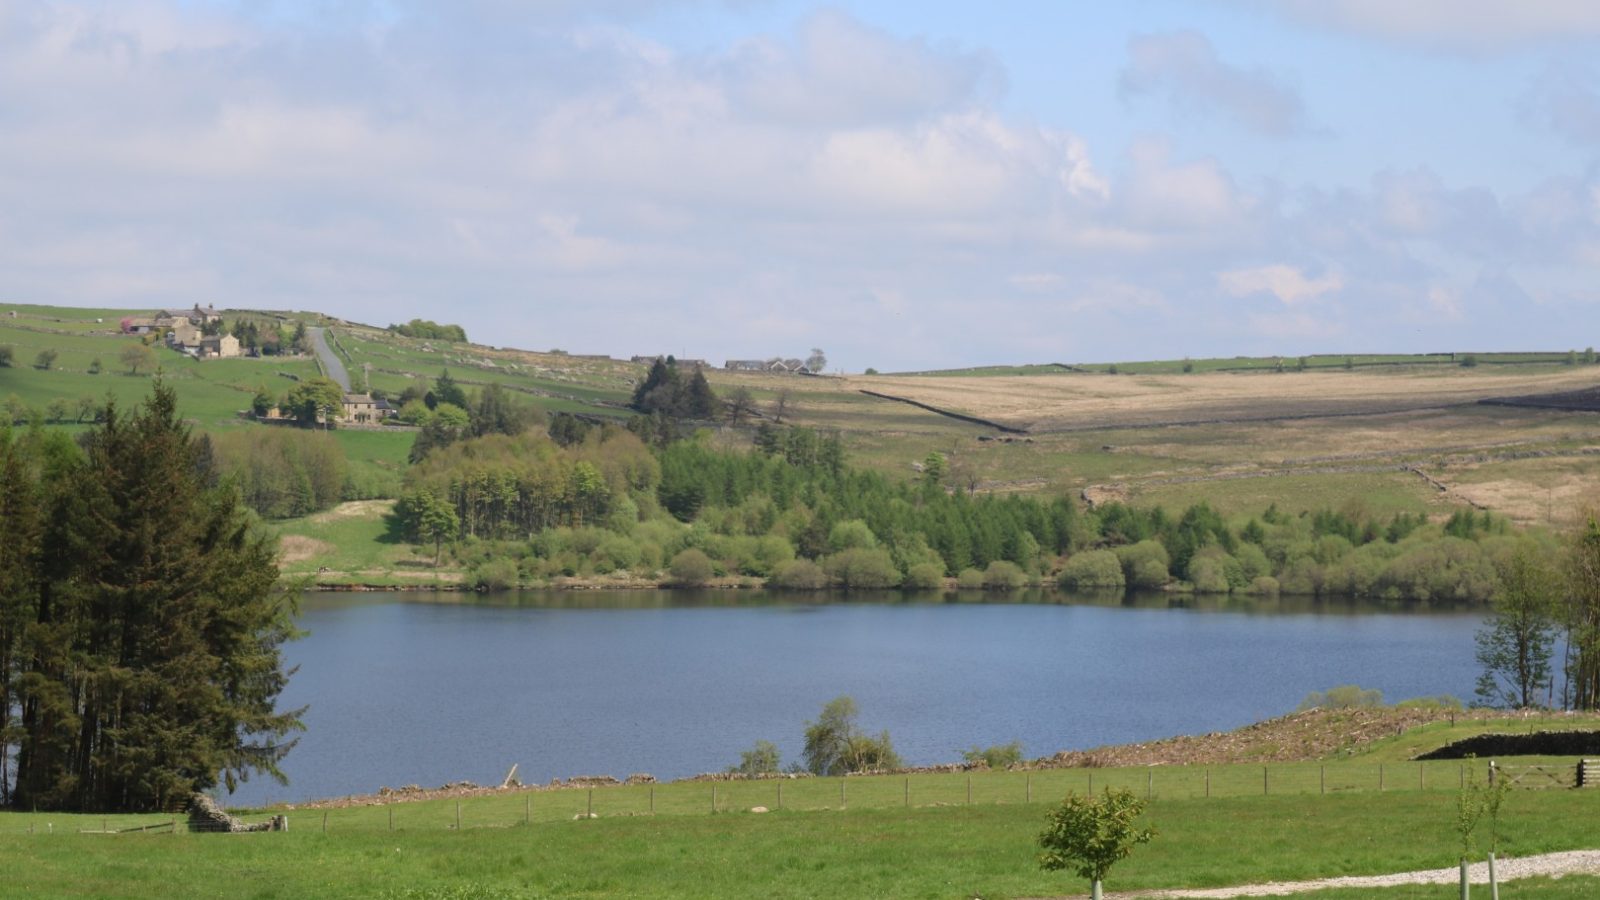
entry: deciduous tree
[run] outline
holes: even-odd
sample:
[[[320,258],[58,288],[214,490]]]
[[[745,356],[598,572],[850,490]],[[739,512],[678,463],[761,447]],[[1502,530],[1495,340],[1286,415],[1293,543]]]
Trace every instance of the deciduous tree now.
[[[1567,558],[1568,594],[1563,616],[1566,635],[1569,706],[1574,709],[1589,710],[1600,708],[1600,516],[1590,513],[1581,529],[1570,541]]]
[[[1557,630],[1556,612],[1562,586],[1557,564],[1529,541],[1523,541],[1505,562],[1498,567],[1500,586],[1494,597],[1494,616],[1478,634],[1476,658],[1483,670],[1477,683],[1477,697],[1486,704],[1525,709],[1540,706],[1552,680],[1551,662]]]
[[[130,375],[136,375],[153,367],[155,362],[154,351],[146,344],[140,342],[128,345],[120,354],[120,359],[123,365],[127,368]]]
[[[1102,882],[1114,864],[1130,855],[1135,846],[1150,842],[1156,834],[1153,828],[1140,828],[1136,822],[1144,810],[1145,803],[1126,789],[1113,790],[1108,788],[1100,799],[1071,794],[1051,814],[1046,828],[1037,839],[1043,851],[1040,857],[1040,868],[1049,871],[1068,869],[1091,881],[1094,900],[1102,898]]]

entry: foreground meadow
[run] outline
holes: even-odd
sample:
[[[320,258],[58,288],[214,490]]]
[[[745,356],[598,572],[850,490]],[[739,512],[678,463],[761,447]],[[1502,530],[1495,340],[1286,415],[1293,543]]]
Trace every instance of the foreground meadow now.
[[[19,816],[0,817],[0,851],[8,861],[0,897],[325,897],[508,898],[644,896],[681,897],[1021,897],[1083,894],[1076,878],[1038,871],[1034,841],[1049,805],[1042,796],[1032,803],[863,810],[639,816],[450,827],[450,804],[441,802],[424,826],[417,808],[390,832],[379,810],[341,819],[322,833],[315,816],[293,814],[290,833],[242,835],[110,835],[73,833],[79,828],[100,828],[95,816],[50,816],[51,832],[18,833]],[[1450,867],[1455,862],[1454,797],[1450,791],[1153,800],[1148,813],[1160,836],[1115,869],[1107,885],[1114,890],[1214,886]],[[1501,855],[1514,856],[1594,846],[1600,792],[1551,790],[1516,793],[1503,813]],[[1600,879],[1571,877],[1557,882],[1518,884],[1518,897],[1592,897]],[[1447,896],[1446,889],[1399,889],[1382,897]]]

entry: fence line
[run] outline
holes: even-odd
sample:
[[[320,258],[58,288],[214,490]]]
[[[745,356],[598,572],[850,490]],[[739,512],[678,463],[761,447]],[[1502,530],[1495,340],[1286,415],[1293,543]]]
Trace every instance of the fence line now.
[[[1220,799],[1256,796],[1322,796],[1356,793],[1454,793],[1466,784],[1469,766],[1485,777],[1491,766],[1487,760],[1447,761],[1347,764],[1284,763],[1280,765],[1170,766],[1107,769],[1079,768],[960,772],[916,775],[739,779],[698,783],[653,784],[530,790],[453,798],[455,803],[398,802],[381,805],[271,810],[323,833],[360,830],[471,829],[621,816],[758,814],[769,811],[810,811],[1055,803],[1068,794],[1125,788],[1149,799]],[[0,833],[75,833],[85,821],[101,826],[85,832],[115,834],[185,831],[169,814],[96,817],[68,816],[61,825],[49,813],[0,813]],[[1496,773],[1517,788],[1572,787],[1577,764],[1557,766],[1497,766]],[[266,811],[240,816],[247,820],[270,815]]]

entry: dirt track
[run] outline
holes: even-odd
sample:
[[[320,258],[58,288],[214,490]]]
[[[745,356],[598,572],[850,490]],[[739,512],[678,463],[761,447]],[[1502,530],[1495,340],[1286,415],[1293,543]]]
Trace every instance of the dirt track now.
[[[1459,883],[1459,867],[1370,876],[1347,876],[1292,882],[1280,882],[1207,889],[1183,889],[1109,893],[1105,897],[1129,900],[1136,898],[1224,898],[1282,896],[1336,888],[1357,889],[1383,888],[1404,885],[1451,885]],[[1504,882],[1533,877],[1578,874],[1600,875],[1600,850],[1578,850],[1496,860],[1497,881]],[[1469,866],[1469,880],[1474,884],[1488,884],[1487,862]]]

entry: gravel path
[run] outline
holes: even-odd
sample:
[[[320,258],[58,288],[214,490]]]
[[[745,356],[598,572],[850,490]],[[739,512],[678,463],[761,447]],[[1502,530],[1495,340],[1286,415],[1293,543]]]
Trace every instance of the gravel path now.
[[[1280,882],[1222,888],[1165,890],[1107,894],[1109,898],[1128,900],[1150,898],[1225,898],[1281,896],[1335,888],[1376,888],[1414,884],[1458,884],[1459,867],[1446,868],[1375,876],[1348,876],[1296,882]],[[1578,850],[1515,858],[1496,859],[1497,879],[1502,882],[1531,877],[1576,874],[1600,874],[1600,850]],[[1487,862],[1469,866],[1469,878],[1475,884],[1488,884]]]

